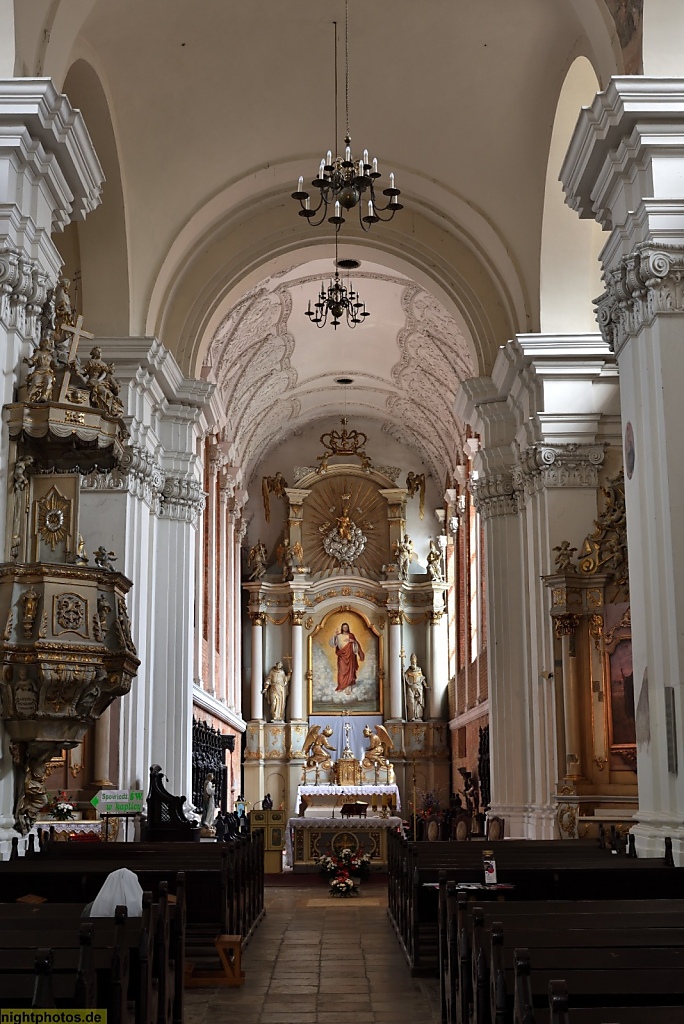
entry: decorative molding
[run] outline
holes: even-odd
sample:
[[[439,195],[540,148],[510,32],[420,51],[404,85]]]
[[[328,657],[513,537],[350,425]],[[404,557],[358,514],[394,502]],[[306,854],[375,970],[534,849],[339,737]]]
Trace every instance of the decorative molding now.
[[[199,482],[180,475],[169,474],[165,478],[161,493],[159,513],[160,517],[169,518],[193,524],[206,506],[206,496]]]
[[[0,323],[7,330],[15,330],[25,337],[33,337],[37,339],[39,331],[39,316],[51,285],[48,276],[41,269],[38,263],[16,249],[6,246],[0,249]]]
[[[615,267],[604,271],[605,291],[594,301],[599,328],[604,339],[617,356],[630,338],[635,337],[644,326],[651,324],[657,314],[684,313],[684,247],[673,244],[644,242],[638,245],[633,252],[621,258]]]
[[[492,474],[486,478],[471,479],[469,485],[476,509],[484,520],[500,516],[517,515],[519,510],[518,497],[511,472]]]
[[[571,613],[567,613],[554,617],[553,621],[554,623],[555,636],[559,639],[565,636],[572,636],[575,632],[579,625],[580,619],[578,615]]]
[[[604,445],[583,445],[576,443],[560,445],[535,445],[517,453],[517,461],[512,472],[513,485],[523,501],[526,497],[548,488],[598,488],[598,471],[604,460],[605,452]]]
[[[94,473],[81,478],[81,489],[106,492],[125,492],[144,501],[156,515],[160,511],[160,499],[164,477],[156,462],[154,455],[142,448],[135,446],[125,448],[121,469],[103,473]]]

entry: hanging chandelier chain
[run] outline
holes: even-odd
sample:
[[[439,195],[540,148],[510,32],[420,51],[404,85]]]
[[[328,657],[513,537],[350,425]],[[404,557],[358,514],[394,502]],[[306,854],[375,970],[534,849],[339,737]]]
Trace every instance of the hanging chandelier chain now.
[[[333,21],[334,29],[334,137],[335,157],[338,153],[338,64],[338,56],[337,21]]]
[[[349,117],[349,59],[348,6],[348,0],[345,0],[345,102],[346,124],[346,140],[350,140]]]

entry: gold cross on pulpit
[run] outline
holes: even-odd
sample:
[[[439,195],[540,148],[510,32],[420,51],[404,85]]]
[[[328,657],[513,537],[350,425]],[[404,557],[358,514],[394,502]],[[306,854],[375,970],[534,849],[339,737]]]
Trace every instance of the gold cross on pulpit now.
[[[94,339],[95,335],[82,329],[83,321],[83,316],[79,314],[75,326],[63,325],[62,330],[71,334],[72,338],[69,347],[69,351],[67,363],[67,368],[64,374],[59,396],[59,402],[66,402],[68,390],[70,385],[71,373],[70,368],[75,360],[79,343],[82,337],[90,340]]]

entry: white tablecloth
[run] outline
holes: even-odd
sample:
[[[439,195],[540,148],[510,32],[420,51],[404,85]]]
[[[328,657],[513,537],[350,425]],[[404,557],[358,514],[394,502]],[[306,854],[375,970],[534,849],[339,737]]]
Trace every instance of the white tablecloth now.
[[[401,810],[399,790],[396,784],[380,785],[340,786],[325,784],[317,785],[300,785],[297,791],[296,810],[299,814],[302,796],[317,795],[327,795],[336,797],[349,796],[347,797],[379,796],[392,794],[395,798],[395,804],[397,811]],[[352,799],[347,802],[354,802]]]
[[[102,833],[103,822],[100,820],[80,820],[76,821],[44,820],[37,820],[35,827],[38,829],[48,831],[52,826],[57,832],[80,833]]]

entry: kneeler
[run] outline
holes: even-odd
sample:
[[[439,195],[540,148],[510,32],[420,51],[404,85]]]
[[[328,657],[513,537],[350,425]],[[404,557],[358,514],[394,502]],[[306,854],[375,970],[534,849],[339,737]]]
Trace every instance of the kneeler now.
[[[185,988],[215,987],[238,987],[245,983],[245,973],[241,969],[241,947],[242,937],[238,935],[231,935],[221,934],[214,939],[214,945],[217,951],[223,970],[219,971],[196,970],[194,963],[186,961],[185,966],[184,984]]]

